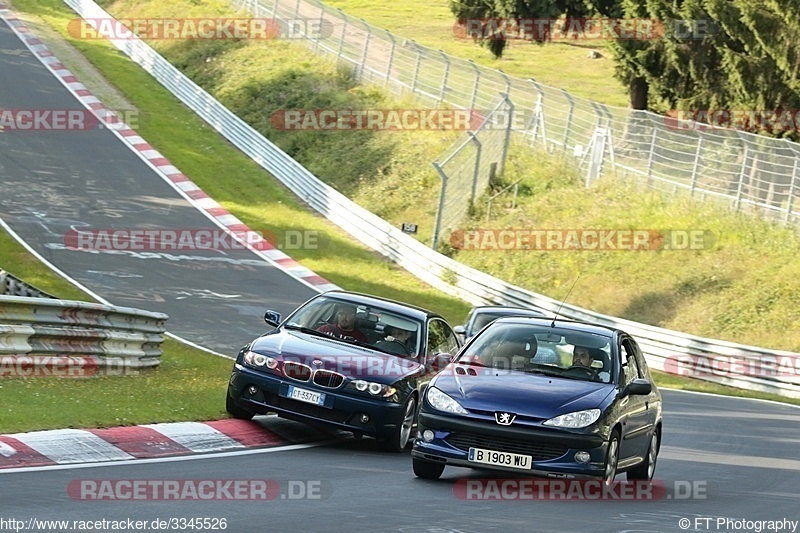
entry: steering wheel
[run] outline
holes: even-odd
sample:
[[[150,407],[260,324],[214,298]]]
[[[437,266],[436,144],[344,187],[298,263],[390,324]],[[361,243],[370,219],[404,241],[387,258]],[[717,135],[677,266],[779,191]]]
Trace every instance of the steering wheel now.
[[[581,365],[574,365],[565,369],[562,373],[562,375],[568,374],[573,371],[579,371],[584,374],[592,380],[596,376],[596,372],[593,368]]]

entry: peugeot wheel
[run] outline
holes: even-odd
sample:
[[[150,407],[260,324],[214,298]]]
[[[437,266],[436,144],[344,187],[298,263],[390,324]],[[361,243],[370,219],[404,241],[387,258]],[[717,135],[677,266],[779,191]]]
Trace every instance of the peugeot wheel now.
[[[653,433],[645,460],[639,466],[627,472],[627,480],[643,480],[652,481],[655,470],[659,448],[660,435],[657,429]]]
[[[445,467],[445,463],[429,461],[421,459],[413,458],[412,460],[413,470],[415,475],[420,478],[434,480],[439,479],[443,472]]]
[[[616,477],[619,454],[619,432],[614,429],[609,440],[605,468],[603,478],[603,483],[606,485],[611,485],[614,481]]]

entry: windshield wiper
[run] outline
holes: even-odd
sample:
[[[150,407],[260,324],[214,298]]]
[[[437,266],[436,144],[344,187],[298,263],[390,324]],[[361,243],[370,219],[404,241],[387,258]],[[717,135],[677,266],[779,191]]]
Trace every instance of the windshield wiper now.
[[[531,368],[523,370],[528,373],[539,374],[550,376],[560,377],[564,377],[561,372],[542,368]]]
[[[313,335],[318,336],[329,338],[337,338],[330,334],[306,327],[292,324],[286,324],[283,328],[294,330]]]
[[[373,350],[377,348],[371,344],[356,340],[354,337],[346,336],[341,337],[336,335],[323,332],[317,330],[302,326],[291,324],[287,324],[283,327],[287,329],[299,331],[308,334],[321,337],[355,344],[359,346],[369,348]]]

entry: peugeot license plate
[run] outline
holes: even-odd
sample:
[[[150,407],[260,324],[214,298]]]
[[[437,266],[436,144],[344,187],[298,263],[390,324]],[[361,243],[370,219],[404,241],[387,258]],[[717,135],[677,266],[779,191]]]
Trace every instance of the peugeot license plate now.
[[[496,466],[500,466],[523,469],[530,469],[532,465],[532,457],[529,455],[523,455],[477,448],[470,448],[468,460],[472,462]]]

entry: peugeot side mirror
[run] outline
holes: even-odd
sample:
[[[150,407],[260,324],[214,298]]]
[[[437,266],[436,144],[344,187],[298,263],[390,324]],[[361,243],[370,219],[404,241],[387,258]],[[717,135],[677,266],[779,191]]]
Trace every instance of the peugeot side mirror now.
[[[645,379],[641,378],[637,378],[630,382],[623,390],[621,394],[622,397],[630,395],[647,395],[651,393],[652,389],[652,384]]]
[[[281,315],[278,311],[269,310],[265,312],[264,319],[267,324],[274,327],[278,327],[280,323],[281,319]]]

